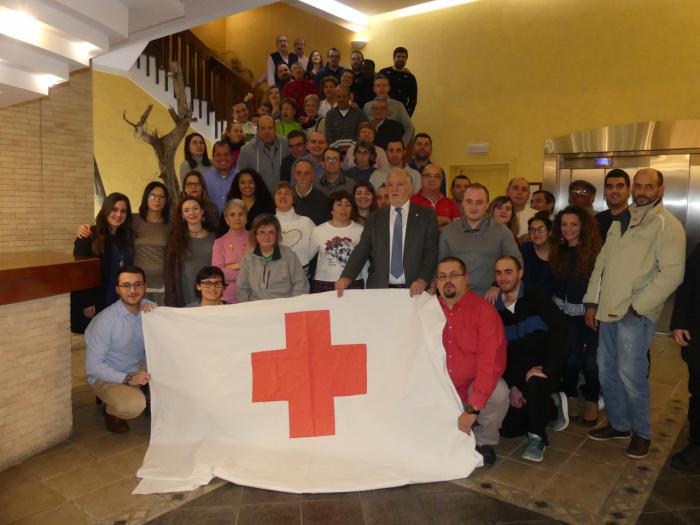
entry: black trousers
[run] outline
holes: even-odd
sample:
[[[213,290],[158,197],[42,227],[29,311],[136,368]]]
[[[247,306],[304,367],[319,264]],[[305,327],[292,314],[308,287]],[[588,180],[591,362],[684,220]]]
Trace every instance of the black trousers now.
[[[525,405],[520,408],[510,407],[501,427],[501,436],[506,437],[515,437],[522,436],[529,432],[542,437],[547,444],[547,435],[546,428],[550,421],[556,417],[557,411],[551,395],[559,390],[560,377],[548,378],[532,377],[526,384],[523,394],[526,401]]]
[[[578,317],[568,317],[568,327],[567,342],[569,347],[568,356],[563,379],[563,389],[568,397],[578,397],[578,388],[579,372],[584,372],[585,384],[581,386],[581,391],[587,401],[598,402],[600,391],[597,362],[597,344],[598,334],[586,326],[584,316]]]
[[[688,412],[689,424],[689,436],[691,443],[700,444],[700,343],[693,340],[689,346],[681,349],[681,355],[687,364],[689,373],[689,379],[688,388],[690,395]],[[696,337],[700,337],[700,332],[696,335],[692,334]]]

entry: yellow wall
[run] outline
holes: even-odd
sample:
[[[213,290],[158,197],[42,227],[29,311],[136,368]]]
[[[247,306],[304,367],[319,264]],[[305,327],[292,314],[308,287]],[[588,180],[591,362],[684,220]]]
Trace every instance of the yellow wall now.
[[[128,119],[135,123],[149,104],[155,105],[146,123],[149,130],[157,129],[162,135],[168,132],[175,126],[167,112],[167,108],[154,99],[129,79],[93,70],[93,105],[94,153],[107,194],[117,191],[124,193],[129,197],[133,208],[137,208],[140,203],[142,192],[147,183],[158,178],[158,164],[152,147],[133,135],[133,128],[122,119],[122,113],[126,109]],[[175,159],[176,171],[184,158],[183,148],[181,144]],[[211,144],[207,143],[210,151]]]
[[[267,56],[276,49],[275,42],[278,34],[286,34],[289,40],[290,51],[293,51],[293,42],[296,37],[304,37],[306,44],[306,53],[310,54],[312,50],[318,49],[326,61],[325,56],[329,47],[337,47],[341,52],[341,64],[348,65],[351,51],[350,45],[354,33],[342,27],[307,12],[283,3],[276,3],[227,17],[226,22],[226,49],[235,53],[244,66],[252,69],[256,78],[265,72]]]
[[[434,158],[447,166],[508,163],[511,175],[542,180],[543,142],[547,138],[585,129],[641,121],[700,117],[700,79],[697,52],[700,47],[700,3],[696,0],[661,2],[654,0],[479,0],[473,3],[421,15],[388,21],[371,20],[366,55],[379,63],[399,44],[409,48],[408,67],[416,74],[419,85],[418,105],[414,118],[417,131],[428,131],[434,139]],[[491,152],[485,156],[467,155],[468,143],[490,142]]]
[[[222,18],[197,27],[192,28],[191,31],[208,47],[213,51],[222,56],[226,51],[226,19]]]

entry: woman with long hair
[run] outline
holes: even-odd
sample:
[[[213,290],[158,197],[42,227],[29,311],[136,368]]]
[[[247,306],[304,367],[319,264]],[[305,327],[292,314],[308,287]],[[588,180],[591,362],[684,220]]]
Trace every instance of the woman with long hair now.
[[[353,219],[360,224],[364,225],[365,220],[369,214],[377,209],[377,202],[375,188],[367,181],[360,181],[355,184],[353,191],[353,201],[355,205],[356,215]]]
[[[278,220],[273,215],[266,214],[257,216],[253,223],[249,235],[249,241],[253,248],[245,253],[241,261],[240,270],[237,281],[237,296],[238,302],[245,302],[258,300],[297,296],[309,292],[309,283],[301,264],[295,253],[288,247],[280,244],[281,238],[281,228]]]
[[[256,216],[264,213],[275,214],[275,206],[273,198],[264,181],[258,172],[251,168],[246,168],[237,173],[231,185],[231,187],[227,195],[226,201],[233,199],[239,199],[244,202],[248,211],[246,225],[246,229],[250,229],[252,223]]]
[[[243,254],[250,248],[248,232],[246,230],[246,223],[248,211],[246,204],[240,199],[235,198],[227,201],[224,207],[223,215],[229,231],[214,241],[212,252],[212,265],[221,268],[228,284],[223,293],[223,299],[229,303],[236,303],[236,283]]]
[[[185,158],[179,167],[179,173],[181,180],[184,180],[185,175],[192,170],[203,172],[210,168],[212,164],[208,156],[207,148],[205,140],[201,134],[194,132],[186,136],[184,144],[184,150]]]
[[[281,104],[282,100],[280,88],[275,85],[271,85],[268,89],[263,99],[263,104],[268,103],[271,107],[270,116],[275,120],[279,119],[281,115]]]
[[[311,237],[309,258],[311,259],[318,254],[314,277],[311,283],[311,293],[317,293],[334,290],[335,285],[346,265],[352,252],[359,242],[363,229],[361,225],[353,221],[354,207],[351,194],[344,190],[339,190],[330,194],[329,203],[332,219],[315,227]],[[362,279],[358,279],[348,287],[363,289],[365,284]]]
[[[116,288],[119,273],[122,268],[133,265],[134,255],[134,237],[130,201],[126,195],[119,193],[112,193],[104,199],[102,206],[95,219],[95,223],[90,229],[89,235],[83,238],[77,237],[74,243],[74,256],[99,257],[101,264],[101,284],[93,288],[71,293],[71,331],[82,334],[90,321],[95,315],[118,299]]]
[[[192,196],[200,199],[204,208],[204,213],[207,224],[212,228],[218,228],[219,224],[219,213],[215,204],[210,200],[205,181],[200,171],[192,170],[186,174],[183,180],[183,185],[182,190],[179,196],[180,200],[186,196]]]
[[[549,256],[551,247],[550,242],[550,237],[552,229],[552,222],[548,217],[548,212],[538,212],[535,216],[529,219],[528,224],[529,241],[523,243],[520,248],[523,257],[524,281],[527,283],[534,283],[545,289],[550,297],[553,292],[554,282],[549,263]]]
[[[585,384],[581,389],[585,399],[584,411],[582,420],[585,425],[593,426],[597,423],[600,388],[596,358],[597,354],[597,334],[585,325],[585,310],[583,300],[594,264],[603,244],[595,218],[582,208],[575,206],[569,206],[556,215],[550,243],[549,263],[554,277],[553,300],[567,318],[569,327],[568,334],[569,352],[563,375],[563,388],[569,400],[569,415],[573,418],[579,417],[578,390],[579,373],[584,372]]]
[[[513,233],[517,244],[518,232],[518,222],[513,201],[507,196],[498,196],[493,199],[490,204],[488,210],[489,215],[494,221],[504,225]]]
[[[317,50],[313,50],[309,56],[309,59],[306,70],[306,78],[313,81],[316,77],[316,73],[324,67],[323,59],[321,53]]]
[[[201,268],[211,264],[212,249],[215,238],[214,230],[209,226],[204,218],[204,211],[202,202],[198,197],[186,196],[178,201],[173,218],[165,254],[165,305],[181,307],[196,301],[195,291],[196,275]]]

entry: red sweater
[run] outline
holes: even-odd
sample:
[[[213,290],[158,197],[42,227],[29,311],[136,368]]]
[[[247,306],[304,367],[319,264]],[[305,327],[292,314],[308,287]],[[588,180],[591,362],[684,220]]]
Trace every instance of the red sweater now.
[[[297,117],[305,115],[304,106],[304,100],[307,95],[312,94],[318,94],[318,93],[315,83],[309,80],[303,79],[299,81],[293,80],[284,85],[282,92],[282,96],[286,98],[294,98],[299,105],[297,113]]]
[[[503,324],[498,313],[494,307],[475,293],[468,291],[450,310],[444,303],[443,298],[439,299],[446,317],[446,324],[443,331],[443,343],[447,356],[446,362],[449,374],[463,403],[480,408],[484,407],[506,367],[506,355],[507,341]],[[468,393],[471,386],[471,395]]]

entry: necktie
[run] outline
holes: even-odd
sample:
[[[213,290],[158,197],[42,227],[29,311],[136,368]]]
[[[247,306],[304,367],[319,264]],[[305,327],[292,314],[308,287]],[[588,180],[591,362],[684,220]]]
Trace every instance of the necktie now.
[[[390,265],[390,272],[393,277],[398,278],[403,274],[403,260],[402,245],[403,241],[402,236],[403,232],[402,219],[402,208],[396,208],[395,210],[397,214],[394,225],[392,244],[391,260]]]

